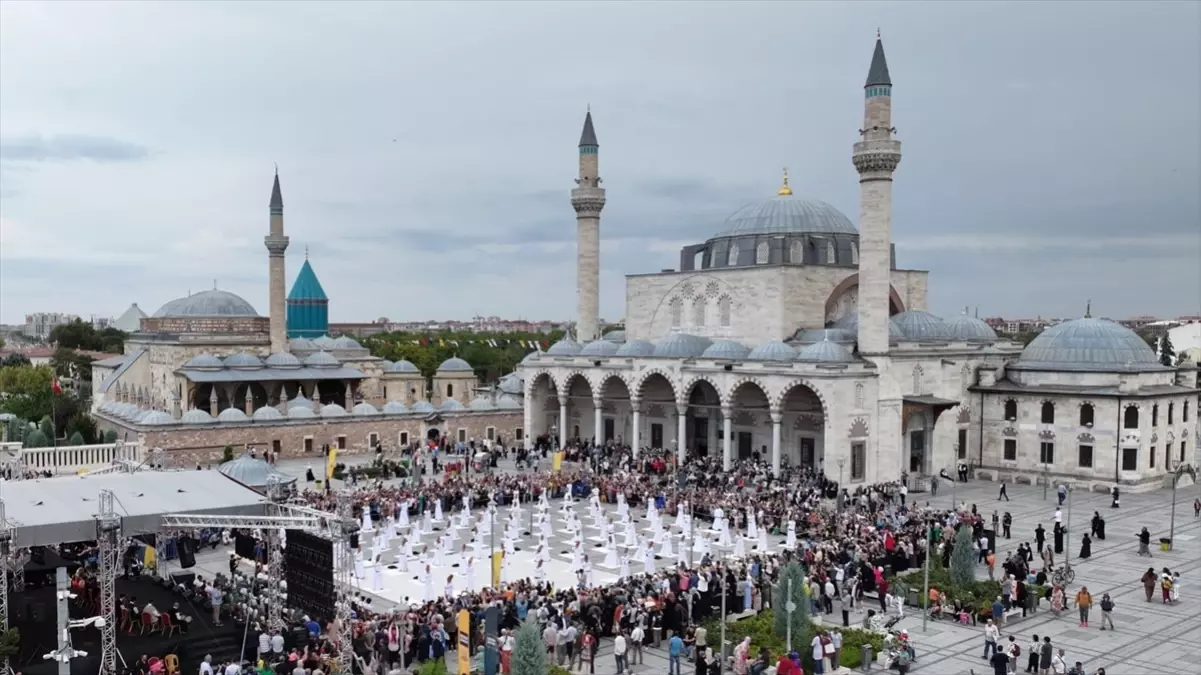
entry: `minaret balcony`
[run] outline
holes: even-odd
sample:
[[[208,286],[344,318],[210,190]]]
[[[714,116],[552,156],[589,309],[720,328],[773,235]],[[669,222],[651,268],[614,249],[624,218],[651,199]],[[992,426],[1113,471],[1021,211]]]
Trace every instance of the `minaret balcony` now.
[[[289,238],[286,236],[267,235],[264,239],[265,246],[267,247],[270,256],[284,256],[289,243]]]
[[[853,147],[853,164],[860,173],[869,172],[894,171],[899,163],[901,156],[901,141],[878,139],[856,142]]]
[[[571,202],[578,215],[590,215],[594,214],[598,215],[603,209],[606,202],[605,191],[603,188],[593,187],[580,187],[572,190],[571,197]]]

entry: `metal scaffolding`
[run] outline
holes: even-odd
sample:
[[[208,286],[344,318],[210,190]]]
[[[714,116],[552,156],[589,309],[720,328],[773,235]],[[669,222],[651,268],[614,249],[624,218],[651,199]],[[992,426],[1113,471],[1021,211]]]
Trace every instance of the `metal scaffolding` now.
[[[117,623],[115,585],[119,564],[121,521],[114,511],[114,493],[110,490],[102,490],[99,494],[100,511],[96,518],[96,531],[98,550],[98,574],[100,585],[100,610],[99,617],[103,619],[103,625],[98,624],[101,636],[101,660],[100,675],[116,675],[118,653],[116,645]]]
[[[340,537],[334,539],[335,560],[334,565],[334,581],[338,596],[336,600],[335,609],[338,631],[336,638],[338,650],[335,660],[338,673],[350,673],[354,661],[351,599],[353,595],[354,561],[355,551],[351,544],[354,537],[359,529],[359,523],[353,516],[352,497],[348,492],[337,493],[337,512],[342,530]]]
[[[278,630],[282,633],[285,628],[283,617],[284,599],[280,584],[283,578],[282,559],[282,544],[281,527],[267,527],[262,529],[266,546],[267,568],[267,576],[270,584],[267,590],[267,626],[269,630]],[[267,495],[270,501],[268,512],[270,516],[277,517],[281,515],[281,505],[285,496],[283,484],[279,476],[273,474],[268,477],[267,486]]]
[[[12,533],[5,515],[4,502],[0,497],[0,630],[7,631],[9,626],[8,619],[8,570],[12,537]],[[7,658],[0,665],[0,669],[5,673],[11,672]]]

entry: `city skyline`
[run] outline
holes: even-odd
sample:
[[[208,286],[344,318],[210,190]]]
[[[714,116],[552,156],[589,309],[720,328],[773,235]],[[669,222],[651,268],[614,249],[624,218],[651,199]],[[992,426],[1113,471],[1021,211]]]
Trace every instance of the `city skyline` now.
[[[1096,316],[1194,315],[1201,306],[1198,128],[1177,123],[1201,115],[1199,8],[1192,4],[1010,5],[695,5],[687,32],[665,33],[681,16],[667,5],[570,6],[398,5],[96,5],[5,3],[0,12],[0,320],[11,324],[38,310],[117,316],[134,301],[149,313],[168,300],[218,284],[267,314],[267,267],[262,248],[273,163],[278,161],[287,210],[289,287],[306,248],[328,294],[331,322],[494,316],[575,317],[575,216],[570,203],[580,125],[589,104],[594,114],[609,202],[601,222],[601,316],[624,316],[624,276],[679,266],[679,247],[708,239],[737,206],[773,195],[786,165],[798,195],[829,201],[858,224],[857,184],[850,158],[862,104],[862,76],[877,23],[882,27],[893,73],[896,124],[906,139],[906,157],[897,172],[893,221],[898,267],[931,270],[930,309],[942,316],[978,306],[981,316],[1079,316],[1089,298]],[[577,42],[584,23],[596,39],[584,49]]]

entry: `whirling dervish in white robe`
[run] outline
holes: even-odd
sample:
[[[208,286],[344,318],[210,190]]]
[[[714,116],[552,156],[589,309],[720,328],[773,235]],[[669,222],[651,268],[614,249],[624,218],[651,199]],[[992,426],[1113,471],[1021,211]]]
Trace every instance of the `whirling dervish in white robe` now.
[[[653,574],[655,571],[654,554],[648,549],[643,552],[642,562],[643,561],[645,574]]]
[[[795,550],[797,547],[796,525],[795,520],[788,520],[785,548],[789,550]]]
[[[741,535],[734,538],[734,546],[732,555],[736,557],[744,557],[746,554],[744,539]]]
[[[475,590],[476,577],[475,570],[475,557],[469,553],[465,557],[465,575],[464,579],[465,583],[465,590],[469,592]]]
[[[748,521],[746,536],[755,541],[758,537],[758,529],[755,515],[753,510],[748,509],[747,517]]]
[[[685,513],[684,502],[677,503],[675,521],[672,527],[683,529],[685,517]]]
[[[407,528],[410,524],[409,508],[410,504],[409,500],[403,500],[397,509],[398,523],[401,528]]]
[[[422,530],[426,532],[432,531],[432,511],[428,508],[423,512],[422,523]]]
[[[669,559],[675,556],[673,549],[673,536],[669,533],[664,533],[661,541],[658,556],[665,559]]]
[[[362,509],[362,515],[361,530],[368,533],[374,529],[371,516],[370,509],[365,507]]]
[[[423,566],[422,576],[423,590],[423,600],[426,602],[431,602],[434,600],[433,573],[430,565],[427,564]]]
[[[757,548],[759,553],[765,553],[768,549],[767,533],[766,528],[760,528],[759,532]]]
[[[571,553],[572,560],[571,561],[572,569],[575,570],[581,569],[583,565],[583,558],[584,556],[582,546],[578,541],[573,547]]]
[[[637,536],[632,521],[627,521],[625,525],[624,539],[624,546],[631,548],[637,545]]]
[[[625,579],[630,576],[629,567],[629,561],[628,557],[623,556],[620,560],[618,575],[619,579]]]
[[[366,578],[364,562],[362,556],[362,552],[360,548],[359,555],[355,559],[355,575],[357,579],[362,580]]]
[[[720,547],[728,547],[732,545],[731,535],[728,527],[723,527],[720,531],[719,539],[717,545]]]
[[[444,518],[442,503],[442,499],[436,499],[434,503],[435,505],[434,510],[434,514],[433,518],[435,522],[442,522]]]
[[[615,541],[612,535],[609,535],[603,565],[610,569],[618,567],[618,555]]]
[[[619,492],[617,498],[617,513],[624,518],[628,517],[629,511],[624,492]]]
[[[383,565],[378,563],[374,566],[373,573],[373,579],[372,588],[377,591],[383,589],[383,575],[382,573]]]

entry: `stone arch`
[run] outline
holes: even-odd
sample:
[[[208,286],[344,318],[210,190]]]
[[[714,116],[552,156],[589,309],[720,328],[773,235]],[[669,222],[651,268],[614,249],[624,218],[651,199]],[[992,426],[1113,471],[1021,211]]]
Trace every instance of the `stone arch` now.
[[[1095,424],[1096,405],[1091,401],[1086,400],[1079,403],[1079,422],[1080,426],[1090,426]]]
[[[559,396],[566,397],[570,396],[572,386],[577,379],[583,381],[588,388],[589,399],[594,395],[597,390],[593,389],[592,383],[582,370],[571,370],[561,377],[558,383],[557,391]]]
[[[956,423],[960,425],[965,425],[971,423],[971,412],[970,408],[961,404],[958,408],[956,419]]]
[[[1095,442],[1095,437],[1091,434],[1086,432],[1079,434],[1077,438],[1078,442],[1086,444],[1091,444]]]
[[[683,383],[679,390],[677,401],[679,403],[686,403],[690,401],[691,395],[694,388],[698,383],[705,382],[711,386],[718,396],[719,404],[725,405],[725,399],[721,387],[712,379],[706,375],[699,375],[691,378]]]
[[[559,385],[553,373],[547,369],[541,369],[535,371],[525,378],[526,385],[524,397],[528,400],[530,400],[536,387],[538,382],[544,377],[547,379],[549,391],[557,393],[559,390]]]
[[[1127,429],[1136,430],[1140,428],[1140,410],[1138,405],[1133,403],[1124,406],[1122,413],[1122,429]]]
[[[751,377],[740,377],[727,389],[722,396],[723,406],[728,406],[733,404],[736,393],[744,384],[753,384],[758,388],[770,405],[773,400],[769,389],[759,378]]]
[[[1054,441],[1056,436],[1054,431],[1049,429],[1045,429],[1039,432],[1039,439],[1046,441]]]
[[[857,416],[848,429],[848,437],[854,439],[867,438],[869,435],[869,427],[865,418]]]
[[[831,408],[823,393],[811,382],[803,378],[799,378],[790,381],[785,385],[773,396],[769,398],[773,408],[778,410],[782,408],[785,398],[794,390],[798,387],[804,387],[813,393],[820,403],[822,408],[822,413],[827,425],[829,424]]]
[[[859,285],[859,274],[855,273],[849,276],[837,285],[827,298],[825,305],[825,316],[830,316],[838,302],[844,294],[853,289],[857,289]],[[889,310],[890,316],[906,311],[905,305],[896,289],[890,285],[890,306]]]
[[[1016,399],[1012,397],[1007,397],[1003,403],[1003,416],[1006,421],[1013,421],[1017,419],[1018,415],[1018,403]]]
[[[644,389],[648,381],[655,376],[659,376],[666,382],[672,393],[671,397],[673,401],[678,400],[679,396],[674,379],[670,372],[659,368],[649,368],[638,376],[633,387],[630,389],[632,397],[643,400]]]
[[[634,388],[629,380],[618,372],[610,372],[600,377],[599,381],[594,389],[603,398],[617,400],[628,400],[634,390]],[[625,391],[625,397],[614,396],[609,384],[615,381],[620,383]]]

